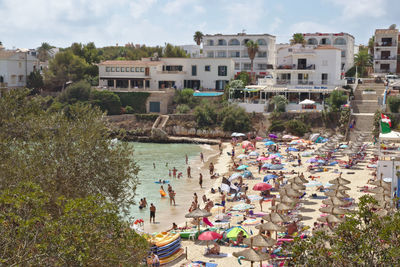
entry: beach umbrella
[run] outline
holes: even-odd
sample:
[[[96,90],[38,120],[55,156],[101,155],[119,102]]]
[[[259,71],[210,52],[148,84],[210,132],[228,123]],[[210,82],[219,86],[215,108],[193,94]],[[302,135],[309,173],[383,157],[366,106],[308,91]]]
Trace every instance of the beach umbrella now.
[[[383,178],[383,181],[389,183],[393,182],[392,181],[392,178],[390,177],[386,177],[388,178]]]
[[[312,158],[308,160],[307,159],[306,163],[316,163],[318,160],[316,158]]]
[[[219,206],[215,205],[215,206],[211,208],[210,212],[212,213],[216,213],[223,212],[224,208],[223,206]]]
[[[252,145],[250,141],[243,141],[242,144],[242,148],[245,148],[249,146],[253,146]]]
[[[265,145],[266,146],[275,145],[275,142],[268,140],[270,141],[265,142],[264,146]]]
[[[281,223],[290,221],[290,218],[288,216],[279,214],[280,213],[273,212],[268,214],[267,214],[262,217],[262,219],[275,223]]]
[[[298,152],[299,150],[299,149],[292,147],[290,147],[286,150],[289,151]]]
[[[257,140],[259,140],[257,141],[264,139],[262,137],[258,136],[254,139]]]
[[[299,199],[297,198],[292,198],[286,195],[285,195],[281,196],[282,197],[276,199],[277,201],[282,203],[289,204],[289,205],[292,204],[299,202]]]
[[[269,155],[267,158],[267,160],[279,157],[277,155],[271,154],[273,155]]]
[[[242,159],[248,158],[249,157],[245,154],[241,154],[237,156],[237,158]]]
[[[216,232],[212,231],[205,231],[198,236],[198,240],[204,241],[208,241],[220,239],[223,237],[222,235]]]
[[[269,237],[266,237],[260,234],[247,238],[246,237],[243,241],[244,244],[248,245],[252,248],[253,246],[258,247],[271,247],[275,245],[277,241],[276,240]]]
[[[233,252],[232,255],[237,258],[240,265],[241,265],[241,260],[250,261],[251,263],[251,267],[253,267],[253,263],[256,262],[260,262],[260,266],[262,266],[262,261],[264,261],[270,259],[270,255],[259,250],[255,250],[251,248],[249,248],[242,251],[237,252]]]
[[[329,183],[333,184],[342,185],[350,184],[351,182],[349,180],[339,177],[338,177],[334,179],[329,181]]]
[[[232,181],[239,178],[239,177],[243,175],[240,173],[235,173],[231,175],[228,180],[231,181]]]
[[[255,160],[259,161],[263,161],[267,160],[267,158],[263,156],[259,157]]]
[[[274,134],[269,134],[269,137],[273,139],[279,138]]]
[[[286,185],[282,188],[291,188],[295,190],[305,190],[306,188],[305,186],[301,184],[302,185],[295,183],[291,183]]]
[[[340,148],[348,148],[348,145],[342,144],[344,145],[340,145]]]
[[[249,171],[247,170],[243,172],[242,175],[244,178],[248,178],[253,176],[253,174]]]
[[[241,165],[236,169],[239,170],[243,170],[248,168],[250,166],[245,165]]]
[[[371,185],[374,185],[384,187],[389,186],[390,188],[390,183],[388,183],[380,179],[375,181],[370,182]]]
[[[272,154],[280,158],[284,158],[283,157],[280,153],[274,153],[276,154]]]
[[[339,223],[345,221],[341,218],[336,217],[338,216],[332,215],[327,215],[329,216],[321,217],[317,218],[318,221],[326,223]]]
[[[185,218],[193,218],[198,219],[204,217],[208,217],[212,215],[211,213],[205,210],[199,209],[199,208],[185,215]],[[200,231],[200,220],[198,220],[198,231]]]
[[[388,190],[386,190],[382,187],[376,187],[368,191],[375,194],[383,194],[388,193],[390,197],[390,189]]]
[[[273,170],[280,170],[284,168],[284,166],[280,164],[275,164],[271,166],[270,169]]]
[[[334,190],[349,190],[352,189],[344,185],[338,184],[334,184],[334,185],[329,187],[329,189]]]
[[[264,177],[263,181],[266,182],[272,179],[278,178],[278,176],[273,174],[269,174],[265,176]]]
[[[267,138],[266,138],[261,141],[266,142],[271,141]]]
[[[284,195],[286,195],[292,197],[299,197],[303,194],[302,193],[298,191],[291,188],[282,188],[284,189],[280,189],[279,192],[281,196]]]
[[[273,164],[269,163],[264,163],[262,166],[262,168],[269,168],[273,166]]]
[[[259,155],[259,153],[255,151],[250,152],[248,155],[254,157],[258,157]]]
[[[241,211],[248,210],[254,208],[254,206],[249,204],[247,204],[241,203],[243,204],[238,204],[233,207],[232,206],[232,210]]]
[[[269,221],[265,223],[260,225],[258,225],[254,228],[264,231],[273,231],[282,232],[286,230],[285,227],[280,226],[277,224],[270,221]]]
[[[234,226],[230,228],[226,230],[225,230],[223,234],[224,238],[229,238],[231,240],[236,240],[236,239],[240,232],[243,232],[243,237],[245,237],[245,238],[250,236],[248,232],[242,227],[240,226]]]
[[[325,208],[320,208],[319,211],[323,213],[327,213],[337,215],[343,215],[349,212],[347,211],[349,210],[342,209],[335,207],[323,207]]]
[[[273,187],[270,184],[266,183],[258,183],[253,186],[253,190],[258,191],[264,191],[269,190]]]
[[[258,195],[249,195],[248,198],[252,201],[257,201],[261,199],[263,199],[263,197]]]
[[[285,135],[281,138],[284,139],[291,139],[294,137],[290,135]]]
[[[336,191],[328,191],[324,193],[327,196],[341,198],[349,198],[350,196],[344,192],[339,190],[334,190]]]
[[[326,199],[322,201],[323,204],[335,206],[345,206],[351,203],[349,201],[345,201],[340,199],[336,197],[331,197],[330,199]]]
[[[231,135],[232,137],[236,137],[237,135],[236,131],[235,133],[234,131]]]
[[[294,208],[292,205],[290,205],[283,203],[279,203],[274,206],[270,207],[270,210],[277,211],[286,211],[290,210]]]
[[[305,183],[309,183],[307,182],[309,181],[304,178],[299,177],[301,176],[297,176],[288,180],[289,183],[295,183],[301,185],[303,185]]]

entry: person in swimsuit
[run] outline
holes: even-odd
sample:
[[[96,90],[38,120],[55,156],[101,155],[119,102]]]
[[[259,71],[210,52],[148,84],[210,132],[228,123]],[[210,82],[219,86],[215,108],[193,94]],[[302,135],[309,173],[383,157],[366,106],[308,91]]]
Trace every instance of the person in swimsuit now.
[[[199,177],[199,184],[202,189],[203,178],[202,174],[200,172]]]
[[[152,204],[154,203],[151,203],[150,210],[150,224],[152,219],[153,219],[153,223],[155,223],[155,219],[156,207]]]

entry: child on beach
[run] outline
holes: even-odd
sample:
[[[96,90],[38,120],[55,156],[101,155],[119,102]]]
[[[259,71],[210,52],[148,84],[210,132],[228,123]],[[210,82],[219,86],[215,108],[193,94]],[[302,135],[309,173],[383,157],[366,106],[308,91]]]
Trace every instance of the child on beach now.
[[[169,169],[169,177],[171,177],[171,169]]]

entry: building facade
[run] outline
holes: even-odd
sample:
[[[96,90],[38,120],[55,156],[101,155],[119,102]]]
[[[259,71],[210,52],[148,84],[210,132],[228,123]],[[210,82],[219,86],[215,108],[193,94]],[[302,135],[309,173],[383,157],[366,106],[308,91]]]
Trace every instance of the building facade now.
[[[19,50],[6,50],[2,49],[4,50],[0,50],[0,87],[11,88],[15,88],[22,87],[26,86],[27,78],[29,74],[39,67],[39,63],[36,57],[32,56],[29,52],[25,51],[23,52]]]
[[[179,89],[188,88],[192,88],[198,90],[223,90],[225,86],[234,76],[234,63],[232,59],[224,58],[216,58],[212,59],[206,58],[145,58],[141,60],[131,61],[106,61],[99,63],[99,86],[112,89],[136,89],[154,91],[162,90],[168,88],[175,88]]]
[[[303,35],[307,45],[320,46],[332,46],[340,50],[341,63],[341,67],[342,75],[351,68],[354,64],[354,53],[355,39],[351,34],[340,32],[342,33],[304,33]]]
[[[249,40],[251,40],[257,43],[259,48],[254,61],[253,70],[259,77],[267,75],[273,69],[275,62],[275,43],[276,37],[268,34],[251,34],[239,33],[235,35],[228,35],[218,34],[210,35],[208,34],[203,37],[203,52],[202,56],[208,58],[231,58],[234,62],[234,70],[236,74],[242,71],[251,72],[251,62],[248,56],[246,44]]]
[[[179,47],[185,51],[187,55],[188,55],[192,58],[197,58],[201,56],[201,51],[200,46],[196,45],[180,45],[177,47]]]
[[[397,73],[397,56],[399,52],[398,42],[399,36],[399,31],[396,29],[376,29],[375,33],[374,54],[373,65],[374,69],[374,73]]]

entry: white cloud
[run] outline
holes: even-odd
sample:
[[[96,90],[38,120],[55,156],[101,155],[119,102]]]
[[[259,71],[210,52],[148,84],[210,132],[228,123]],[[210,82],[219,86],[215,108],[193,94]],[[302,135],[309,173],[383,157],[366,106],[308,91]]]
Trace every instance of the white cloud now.
[[[268,32],[274,32],[282,25],[282,21],[279,17],[275,17],[272,22],[268,24]]]
[[[334,28],[329,25],[315,22],[311,21],[302,21],[291,25],[289,28],[291,34],[296,33],[306,33],[325,32],[334,32],[335,30]]]
[[[133,17],[137,19],[138,18],[139,18],[153,7],[157,0],[150,0],[142,1],[140,0],[130,1],[130,12]]]
[[[267,21],[267,9],[266,11],[267,4],[265,1],[259,0],[253,0],[250,5],[247,1],[227,1],[224,9],[224,17],[227,24],[225,30],[230,33],[239,32],[244,29],[249,32],[255,29],[260,23],[262,18],[265,18]]]
[[[337,6],[342,7],[342,19],[349,20],[356,19],[360,17],[367,17],[380,18],[386,14],[387,6],[387,0],[327,0]]]

